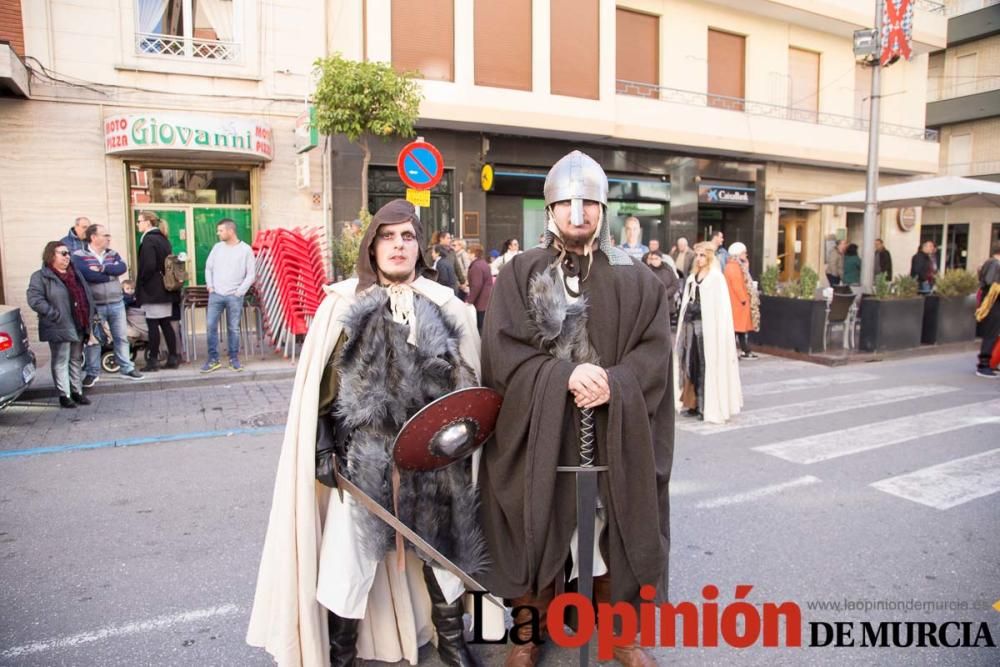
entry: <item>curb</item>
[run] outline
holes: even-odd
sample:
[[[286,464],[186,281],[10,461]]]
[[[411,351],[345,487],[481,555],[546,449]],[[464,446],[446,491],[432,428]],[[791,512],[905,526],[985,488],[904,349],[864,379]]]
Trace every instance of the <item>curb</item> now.
[[[143,391],[157,391],[179,387],[202,386],[213,386],[257,381],[262,382],[294,378],[296,368],[292,366],[288,368],[253,370],[247,370],[236,372],[224,369],[206,374],[177,373],[167,370],[162,370],[154,374],[146,374],[143,380],[109,380],[104,378],[94,386],[85,390],[86,395],[127,393]],[[50,386],[32,386],[25,390],[17,401],[43,399],[50,399],[54,397],[54,388]]]
[[[846,366],[846,365],[942,355],[947,354],[966,353],[975,354],[980,344],[975,341],[962,342],[937,345],[929,345],[901,350],[877,352],[858,352],[842,355],[823,355],[802,353],[787,349],[764,346],[755,346],[754,351],[778,357],[807,362],[830,367]]]

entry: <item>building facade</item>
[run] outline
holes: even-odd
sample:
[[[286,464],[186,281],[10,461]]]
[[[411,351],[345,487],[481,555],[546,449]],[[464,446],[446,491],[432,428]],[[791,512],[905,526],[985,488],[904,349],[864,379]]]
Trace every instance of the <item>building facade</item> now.
[[[137,241],[134,222],[140,210],[155,210],[164,222],[175,253],[187,253],[189,273],[200,284],[219,218],[235,219],[241,239],[251,243],[256,230],[272,227],[325,226],[321,151],[297,154],[295,126],[310,88],[311,63],[327,52],[328,29],[323,4],[310,0],[292,0],[277,7],[248,0],[101,0],[33,2],[28,0],[0,0],[0,64],[0,108],[0,269],[3,303],[24,305],[28,278],[39,266],[44,243],[64,237],[78,215],[109,226],[114,247],[134,266]]]
[[[609,222],[616,237],[629,214],[640,218],[644,242],[656,237],[666,249],[682,236],[696,242],[720,228],[730,242],[746,242],[755,272],[777,263],[788,280],[808,265],[821,272],[827,236],[858,234],[858,212],[802,202],[863,187],[867,145],[868,72],[854,62],[852,33],[872,24],[874,8],[869,0],[420,0],[288,0],[278,4],[236,0],[0,0],[0,118],[0,273],[4,301],[23,305],[25,286],[46,241],[63,236],[78,214],[110,225],[115,247],[134,254],[134,215],[147,207],[161,212],[177,249],[188,251],[196,279],[216,216],[236,217],[244,233],[275,226],[326,225],[329,231],[358,216],[361,150],[339,137],[301,157],[293,131],[311,86],[309,75],[315,57],[338,52],[350,58],[386,61],[422,77],[419,134],[442,150],[447,171],[423,213],[429,231],[443,228],[496,249],[508,237],[533,247],[544,227],[541,185],[552,162],[575,148],[601,161],[611,180]],[[935,133],[925,130],[928,54],[945,47],[946,19],[929,3],[918,3],[914,19],[914,57],[885,71],[880,162],[883,182],[937,171],[940,149]],[[374,142],[368,194],[372,208],[405,191],[394,170],[402,140]],[[886,217],[881,234],[894,254],[916,246],[916,232],[900,232]]]
[[[865,1],[761,2],[658,0],[515,0],[495,2],[355,0],[344,4],[341,20],[357,27],[343,30],[336,48],[351,58],[391,61],[399,70],[422,72],[421,135],[441,148],[448,171],[427,212],[432,225],[495,247],[511,236],[530,248],[543,228],[541,184],[549,165],[576,147],[600,160],[611,178],[610,224],[617,236],[627,215],[639,216],[645,241],[657,237],[667,249],[681,236],[697,241],[722,228],[728,242],[741,240],[750,248],[754,270],[779,263],[786,279],[794,278],[804,265],[821,271],[827,236],[860,237],[861,211],[810,205],[806,201],[863,187],[867,150],[867,104],[871,73],[854,62],[852,31],[872,25],[875,5]],[[918,3],[914,20],[914,58],[884,71],[882,127],[880,163],[883,183],[937,171],[938,136],[924,127],[927,55],[945,44],[946,21],[938,4]],[[333,156],[334,218],[348,219],[360,201],[355,174],[360,167],[360,152],[345,142],[336,142]],[[376,145],[370,184],[371,205],[404,191],[393,175],[396,154],[404,141]],[[903,252],[916,244],[917,232],[903,232],[885,216],[880,233],[892,251]],[[483,188],[482,167],[493,170],[489,189]],[[437,39],[422,39],[417,24]]]
[[[948,4],[948,29],[947,48],[930,55],[927,124],[940,132],[940,173],[1000,182],[1000,3],[995,0],[951,0]],[[976,208],[953,206],[924,209],[920,240],[934,240],[939,248],[939,266],[976,271],[988,257],[991,244],[1000,242],[1000,207]]]

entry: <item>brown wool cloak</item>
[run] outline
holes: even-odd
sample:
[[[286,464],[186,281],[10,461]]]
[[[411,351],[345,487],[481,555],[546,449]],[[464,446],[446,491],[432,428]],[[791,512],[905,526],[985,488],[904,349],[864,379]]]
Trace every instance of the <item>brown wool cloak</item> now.
[[[566,386],[575,365],[546,354],[532,343],[532,329],[527,316],[530,277],[545,270],[557,256],[552,248],[537,248],[518,255],[498,276],[483,328],[483,384],[505,395],[494,439],[485,445],[480,471],[481,517],[491,552],[492,567],[484,583],[494,593],[510,599],[543,588],[563,573],[576,523],[574,475],[556,472],[556,465],[579,465],[579,413]],[[608,526],[600,545],[612,574],[612,600],[637,602],[641,585],[655,585],[660,599],[666,599],[669,543],[669,481],[673,457],[674,415],[670,364],[672,345],[665,289],[652,273],[640,265],[612,267],[603,253],[595,250],[593,268],[581,287],[588,300],[588,335],[610,379],[611,403],[595,409],[599,462],[610,466],[609,474],[601,474],[601,494],[608,509]]]

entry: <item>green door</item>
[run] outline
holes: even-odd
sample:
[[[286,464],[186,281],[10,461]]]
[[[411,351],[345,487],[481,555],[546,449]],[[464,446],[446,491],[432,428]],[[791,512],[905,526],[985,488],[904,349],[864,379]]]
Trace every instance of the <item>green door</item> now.
[[[245,209],[210,207],[193,207],[193,221],[195,264],[195,276],[196,284],[203,285],[205,265],[212,248],[218,240],[216,230],[219,221],[226,218],[233,220],[236,224],[238,238],[248,244],[252,244],[251,209]]]
[[[139,213],[143,211],[153,211],[162,222],[161,229],[170,241],[173,253],[178,254],[187,250],[186,210],[161,210],[144,208],[133,212],[133,223],[137,222]],[[136,229],[135,243],[138,248],[142,234]]]
[[[187,214],[186,210],[168,209],[155,209],[146,208],[133,211],[133,223],[137,222],[139,213],[145,211],[153,211],[161,221],[160,228],[170,242],[172,253],[176,255],[187,252]],[[136,227],[135,232],[136,263],[138,263],[138,250],[142,235]]]

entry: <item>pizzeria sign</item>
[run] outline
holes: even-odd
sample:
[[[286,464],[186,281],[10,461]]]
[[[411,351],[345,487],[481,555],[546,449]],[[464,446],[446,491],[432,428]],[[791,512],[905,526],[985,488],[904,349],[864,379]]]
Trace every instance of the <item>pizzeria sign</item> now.
[[[267,123],[248,118],[218,117],[184,114],[147,113],[109,116],[104,121],[105,149],[107,155],[131,154],[170,151],[218,153],[270,161],[274,155],[273,132]]]

